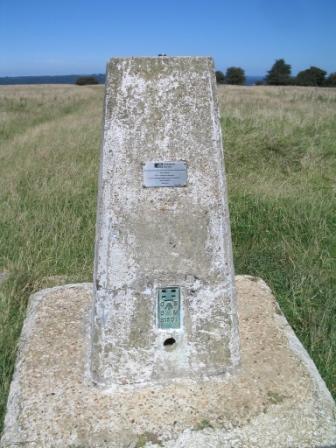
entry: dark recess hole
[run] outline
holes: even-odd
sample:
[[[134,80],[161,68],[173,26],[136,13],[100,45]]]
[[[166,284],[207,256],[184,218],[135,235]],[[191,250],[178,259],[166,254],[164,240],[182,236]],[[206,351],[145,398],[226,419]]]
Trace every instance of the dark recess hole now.
[[[167,338],[164,342],[164,344],[162,345],[167,346],[171,346],[175,344],[176,342],[177,341],[173,338]]]

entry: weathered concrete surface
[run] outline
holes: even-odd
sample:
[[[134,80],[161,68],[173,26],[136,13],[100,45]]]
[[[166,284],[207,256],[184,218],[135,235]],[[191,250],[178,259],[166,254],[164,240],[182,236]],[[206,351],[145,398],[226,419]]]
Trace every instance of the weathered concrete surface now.
[[[104,123],[100,172],[95,265],[95,301],[93,325],[92,373],[96,382],[105,385],[135,383],[181,377],[192,378],[220,374],[237,366],[239,361],[239,340],[236,315],[230,233],[223,162],[223,150],[216,95],[216,87],[212,58],[170,57],[111,59],[107,71]],[[143,184],[143,167],[146,162],[182,161],[188,164],[188,186],[177,188],[145,188]],[[157,288],[180,286],[182,295],[181,328],[164,330],[157,327]],[[163,344],[169,338],[175,338],[174,350],[168,353]]]
[[[143,447],[190,448],[310,448],[336,447],[336,422],[335,405],[314,365],[282,315],[270,291],[263,281],[249,277],[237,276],[237,286],[241,341],[241,366],[236,374],[196,381],[181,379],[162,384],[148,384],[144,386],[115,386],[110,389],[100,388],[91,383],[88,373],[89,321],[92,299],[91,284],[74,285],[46,290],[32,296],[23,330],[15,373],[10,393],[5,429],[0,448],[30,447],[135,448]]]

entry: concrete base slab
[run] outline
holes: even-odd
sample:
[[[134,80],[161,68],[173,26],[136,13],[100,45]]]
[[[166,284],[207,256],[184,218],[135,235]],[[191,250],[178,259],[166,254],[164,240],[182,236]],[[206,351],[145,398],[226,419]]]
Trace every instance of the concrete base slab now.
[[[89,318],[92,306],[92,284],[70,285],[44,290],[31,297],[21,339],[19,353],[10,393],[1,447],[70,447],[185,448],[206,448],[289,447],[293,448],[336,447],[336,407],[315,366],[287,323],[269,289],[262,280],[245,276],[236,276],[241,344],[241,364],[236,373],[222,377],[212,377],[202,381],[178,380],[160,384],[128,385],[102,389],[91,382],[88,368],[89,352]]]

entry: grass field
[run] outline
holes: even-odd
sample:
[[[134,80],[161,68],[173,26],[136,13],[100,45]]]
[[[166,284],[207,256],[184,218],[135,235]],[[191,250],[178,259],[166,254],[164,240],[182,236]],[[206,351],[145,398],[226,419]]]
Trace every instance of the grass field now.
[[[225,87],[219,89],[229,189],[231,219],[236,273],[261,276],[272,288],[285,314],[314,360],[332,393],[336,396],[336,89],[318,89],[291,87]],[[38,289],[68,282],[91,281],[92,274],[98,164],[102,115],[103,87],[48,86],[0,86],[0,271],[7,271],[10,277],[0,287],[0,423],[3,416],[16,353],[16,347],[29,295]]]

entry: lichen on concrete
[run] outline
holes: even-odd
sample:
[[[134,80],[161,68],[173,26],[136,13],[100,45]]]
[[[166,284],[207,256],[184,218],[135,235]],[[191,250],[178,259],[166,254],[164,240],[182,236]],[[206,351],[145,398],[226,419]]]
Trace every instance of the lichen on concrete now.
[[[93,340],[91,369],[94,380],[102,386],[160,381],[173,377],[198,378],[233,371],[239,364],[239,342],[233,274],[233,269],[222,143],[212,59],[199,57],[114,58],[109,62],[107,72],[104,124],[101,155],[95,262],[95,296],[92,324],[94,335]],[[154,161],[185,161],[188,168],[187,186],[179,188],[145,188],[143,184],[143,164]],[[181,327],[177,329],[160,329],[157,324],[157,289],[170,286],[181,287]],[[175,338],[174,350],[168,351],[162,343],[169,338]]]

